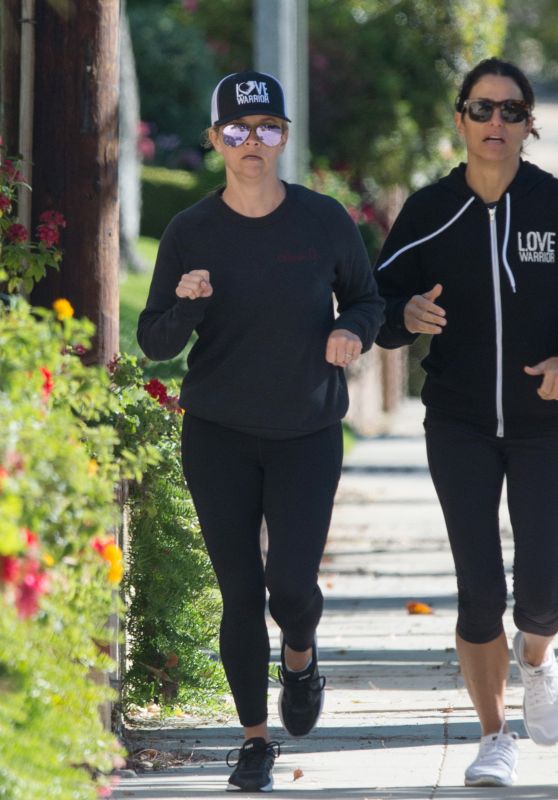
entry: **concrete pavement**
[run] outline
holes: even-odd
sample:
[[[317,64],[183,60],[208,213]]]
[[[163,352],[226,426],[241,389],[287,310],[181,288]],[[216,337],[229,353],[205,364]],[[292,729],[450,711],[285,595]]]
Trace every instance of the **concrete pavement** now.
[[[507,698],[510,727],[521,735],[519,781],[512,789],[464,788],[462,773],[477,752],[479,727],[460,677],[454,646],[454,629],[456,610],[455,581],[443,520],[428,474],[421,425],[422,409],[417,401],[408,402],[393,422],[390,436],[361,440],[346,460],[320,580],[325,598],[325,611],[319,632],[320,662],[327,679],[325,708],[319,727],[306,739],[290,739],[281,728],[276,710],[278,684],[270,688],[272,737],[280,741],[282,752],[274,770],[275,798],[366,798],[373,800],[440,800],[504,798],[519,800],[556,800],[558,796],[558,748],[537,748],[526,736],[521,717],[522,691],[513,661]],[[173,769],[122,780],[115,797],[148,800],[194,800],[223,795],[229,771],[224,762],[227,751],[240,744],[240,730],[234,722],[136,732],[132,744],[191,755],[188,764]],[[511,566],[511,536],[505,507],[501,508],[506,565]],[[432,605],[432,615],[409,615],[405,603],[416,600]],[[278,630],[270,621],[274,660],[278,657]],[[505,624],[510,641],[514,631],[509,611]],[[303,775],[294,781],[295,770],[301,770]]]

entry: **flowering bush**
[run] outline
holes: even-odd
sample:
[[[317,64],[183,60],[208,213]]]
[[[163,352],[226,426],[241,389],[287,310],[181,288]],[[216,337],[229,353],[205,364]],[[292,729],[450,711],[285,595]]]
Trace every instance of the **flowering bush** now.
[[[129,562],[124,584],[127,605],[128,669],[124,679],[124,706],[158,701],[162,705],[181,703],[189,707],[198,706],[222,692],[225,687],[223,668],[214,658],[220,615],[220,602],[213,571],[203,544],[195,511],[184,482],[180,452],[182,414],[176,394],[156,378],[145,382],[142,369],[134,356],[121,355],[109,365],[113,388],[125,413],[114,416],[111,421],[118,433],[123,448],[131,447],[140,434],[143,442],[156,442],[162,462],[145,467],[141,482],[130,483],[128,503],[130,538]]]
[[[19,185],[29,189],[19,168],[19,160],[1,158],[2,149],[0,146],[0,286],[4,283],[7,293],[22,292],[30,292],[34,284],[44,276],[48,267],[58,267],[62,255],[58,247],[60,243],[60,229],[67,225],[61,212],[50,210],[44,211],[40,216],[35,234],[38,241],[31,241],[28,230],[13,218]]]
[[[181,685],[194,694],[217,692],[223,685],[222,670],[205,651],[216,636],[219,617],[212,572],[202,544],[196,517],[181,475],[179,450],[181,415],[176,396],[158,381],[146,381],[134,357],[120,356],[106,367],[85,367],[80,358],[90,346],[95,327],[88,320],[75,320],[70,302],[61,297],[50,310],[31,307],[20,297],[0,305],[0,546],[0,797],[10,800],[87,800],[110,795],[113,767],[123,762],[117,739],[103,730],[97,707],[113,695],[108,688],[91,681],[91,671],[105,672],[113,667],[107,652],[109,616],[122,610],[117,589],[124,575],[124,557],[115,537],[121,521],[121,509],[115,501],[115,486],[129,482],[132,546],[125,588],[130,609],[127,619],[131,647],[127,699],[159,698],[162,682],[153,678],[161,662],[177,688],[178,700],[188,698]]]

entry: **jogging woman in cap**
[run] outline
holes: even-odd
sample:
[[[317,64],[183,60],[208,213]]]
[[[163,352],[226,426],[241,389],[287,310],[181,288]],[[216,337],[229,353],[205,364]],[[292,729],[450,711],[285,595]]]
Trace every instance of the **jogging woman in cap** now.
[[[524,723],[531,738],[541,746],[558,742],[558,670],[551,641],[558,630],[558,408],[558,266],[556,259],[558,216],[558,179],[521,159],[522,145],[530,134],[538,136],[533,126],[534,94],[526,77],[515,65],[493,58],[480,62],[465,78],[456,103],[455,123],[467,149],[467,161],[438,182],[409,197],[380,254],[376,275],[381,292],[387,301],[386,318],[377,343],[389,348],[411,343],[421,333],[432,334],[430,352],[422,363],[427,373],[422,395],[426,410],[425,428],[430,471],[443,509],[456,568],[458,591],[457,646],[464,680],[481,722],[482,736],[478,756],[465,772],[466,785],[510,785],[516,776],[517,734],[509,731],[504,714],[504,695],[509,663],[507,642],[502,622],[507,594],[499,527],[498,511],[504,477],[515,547],[513,577],[515,635],[513,650],[525,688]]]
[[[352,220],[336,200],[279,180],[278,159],[287,142],[288,129],[281,85],[271,75],[249,72],[227,75],[214,90],[208,135],[211,145],[224,157],[226,187],[174,217],[162,238],[146,307],[139,318],[138,339],[145,354],[154,361],[176,357],[196,331],[179,402],[185,410],[183,434],[184,472],[222,595],[221,656],[245,736],[229,789],[270,791],[272,766],[278,749],[270,740],[266,721],[270,647],[265,619],[266,588],[269,592],[269,608],[282,633],[280,714],[284,726],[292,736],[305,736],[316,724],[322,707],[324,678],[319,675],[315,639],[323,601],[317,578],[341,467],[342,437],[340,421],[349,406],[344,369],[371,346],[384,315],[365,247]],[[260,527],[265,516],[269,543],[265,566],[260,549]],[[339,314],[334,318],[333,294]]]

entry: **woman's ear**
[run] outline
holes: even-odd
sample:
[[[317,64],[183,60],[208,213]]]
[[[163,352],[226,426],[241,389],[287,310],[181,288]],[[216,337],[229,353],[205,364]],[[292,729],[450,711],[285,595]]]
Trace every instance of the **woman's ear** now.
[[[459,136],[463,138],[465,135],[464,125],[463,121],[463,117],[461,112],[456,111],[454,114],[454,123]]]
[[[212,146],[217,152],[221,153],[222,144],[220,140],[218,131],[215,127],[211,127],[208,132],[208,137],[210,142]]]

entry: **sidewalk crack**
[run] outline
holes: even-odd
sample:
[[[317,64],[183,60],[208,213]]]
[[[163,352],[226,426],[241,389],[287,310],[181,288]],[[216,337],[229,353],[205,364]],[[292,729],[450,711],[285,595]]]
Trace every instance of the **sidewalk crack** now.
[[[443,745],[441,758],[435,783],[432,789],[432,793],[430,795],[429,800],[434,800],[440,786],[441,778],[447,755],[449,742],[449,721],[448,715],[445,715],[443,722]]]

